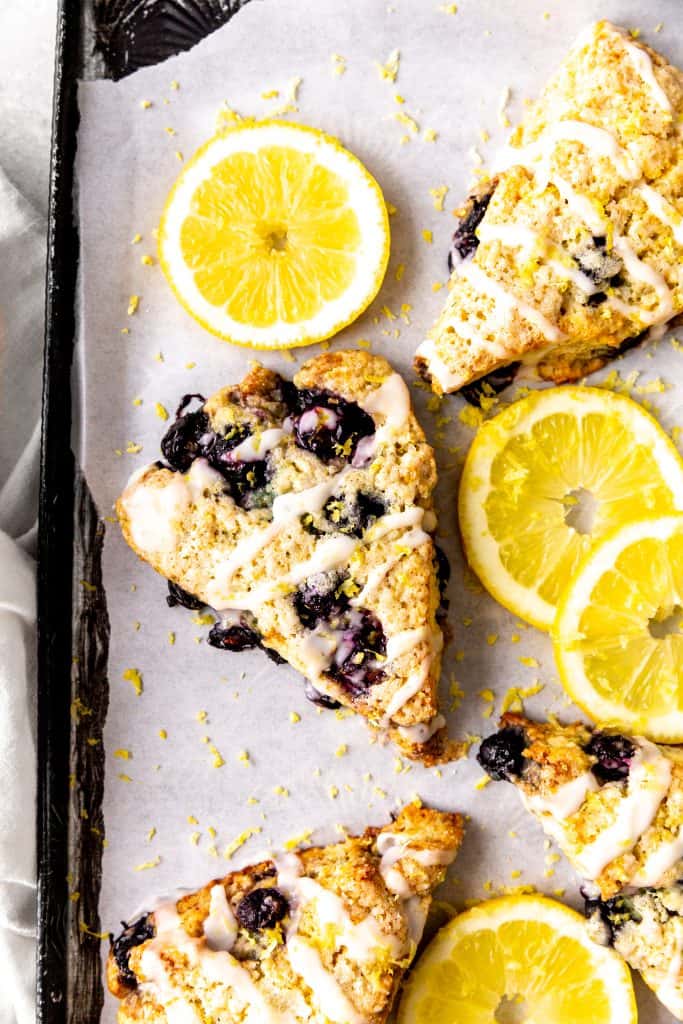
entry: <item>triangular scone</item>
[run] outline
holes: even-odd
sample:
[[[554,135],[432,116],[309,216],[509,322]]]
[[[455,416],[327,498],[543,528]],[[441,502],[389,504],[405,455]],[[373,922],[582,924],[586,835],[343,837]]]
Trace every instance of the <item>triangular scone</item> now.
[[[290,663],[309,680],[308,696],[322,704],[350,706],[387,733],[410,755],[432,763],[453,756],[437,705],[442,635],[437,619],[441,600],[438,557],[431,534],[437,524],[431,497],[437,478],[433,452],[414,416],[406,384],[384,359],[359,350],[323,354],[306,363],[291,382],[258,364],[238,386],[224,388],[193,412],[182,412],[161,443],[168,466],[158,462],[135,474],[116,504],[125,539],[138,554],[183,591],[221,613],[221,622],[211,631],[210,642],[229,651],[259,645]]]
[[[683,1019],[683,748],[656,745],[640,737],[627,737],[610,730],[592,729],[581,724],[535,723],[513,713],[502,716],[499,732],[484,740],[477,759],[492,778],[514,782],[526,806],[568,857],[578,874],[585,880],[586,910],[595,939],[613,945],[678,1019]]]
[[[518,374],[559,382],[574,380],[601,367],[611,357],[635,343],[647,329],[660,327],[683,311],[680,268],[683,257],[683,144],[679,130],[683,107],[683,73],[621,29],[603,20],[583,33],[538,100],[525,114],[487,184],[482,184],[464,206],[451,253],[453,268],[452,286],[445,309],[416,356],[416,367],[438,393],[457,391],[476,381],[482,383],[463,392],[469,400],[504,389]]]
[[[446,867],[454,859],[463,834],[460,816],[408,805],[391,824],[333,845],[280,855],[232,873],[175,902],[166,903],[127,926],[113,944],[106,967],[110,992],[122,1000],[118,1016],[119,1023],[170,1021],[195,1024],[382,1024],[387,1020],[402,976],[412,959],[421,936],[434,888],[444,879]]]

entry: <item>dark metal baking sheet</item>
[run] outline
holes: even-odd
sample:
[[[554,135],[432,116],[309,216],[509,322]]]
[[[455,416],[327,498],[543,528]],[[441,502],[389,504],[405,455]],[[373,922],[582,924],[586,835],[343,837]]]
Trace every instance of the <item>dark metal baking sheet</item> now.
[[[104,828],[102,817],[103,769],[102,731],[108,703],[108,617],[99,564],[105,524],[94,505],[71,449],[72,417],[71,376],[75,334],[75,302],[78,274],[78,226],[75,219],[74,170],[79,115],[76,98],[78,78],[120,77],[189,48],[224,23],[249,0],[60,0],[57,26],[46,289],[46,317],[39,525],[38,608],[38,780],[37,835],[38,895],[37,1014],[38,1024],[91,1024],[99,1019],[103,997],[98,906]]]

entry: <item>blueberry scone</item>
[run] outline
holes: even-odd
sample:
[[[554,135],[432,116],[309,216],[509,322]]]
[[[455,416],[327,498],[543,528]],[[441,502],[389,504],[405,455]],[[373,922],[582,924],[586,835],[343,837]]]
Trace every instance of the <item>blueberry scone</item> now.
[[[520,374],[556,382],[573,381],[601,367],[610,358],[636,343],[650,330],[658,331],[683,310],[683,141],[679,132],[683,106],[683,74],[658,54],[609,22],[601,21],[582,34],[552,80],[516,128],[489,181],[481,184],[463,205],[451,252],[452,285],[445,309],[416,355],[416,367],[438,393],[461,391],[471,401],[502,390]]]
[[[592,729],[581,724],[535,723],[515,714],[503,715],[499,731],[482,743],[477,760],[493,779],[511,781],[518,789],[526,808],[540,821],[547,834],[553,837],[586,883],[584,893],[591,932],[598,942],[609,943],[635,968],[676,1018],[683,1019],[683,748],[661,746],[639,737],[628,737],[609,730]]]
[[[279,855],[230,874],[136,919],[113,941],[107,964],[107,985],[120,1002],[118,1024],[165,1021],[198,1024],[382,1024],[387,1020],[400,980],[411,961],[421,936],[433,892],[456,854],[462,838],[461,817],[412,805],[405,807],[393,823],[333,845]]]
[[[309,697],[324,706],[346,706],[359,712],[396,741],[408,755],[433,763],[453,756],[437,701],[442,635],[438,620],[444,571],[431,534],[437,524],[431,501],[436,479],[434,454],[413,414],[407,385],[384,359],[361,351],[326,353],[307,362],[291,382],[256,364],[240,385],[222,389],[192,412],[182,408],[160,445],[167,464],[155,463],[132,476],[116,507],[124,535],[133,550],[173,583],[171,600],[210,606],[221,616],[208,639],[226,651],[261,646],[276,659],[284,659],[306,677]]]

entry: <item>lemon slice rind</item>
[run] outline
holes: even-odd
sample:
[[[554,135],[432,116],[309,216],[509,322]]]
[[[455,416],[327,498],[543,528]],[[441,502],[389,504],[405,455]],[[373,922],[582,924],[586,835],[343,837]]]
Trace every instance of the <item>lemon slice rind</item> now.
[[[445,984],[446,973],[442,968],[449,962],[456,962],[458,946],[465,937],[499,931],[502,926],[538,922],[553,929],[557,936],[577,943],[588,956],[595,970],[585,982],[599,980],[608,996],[610,1015],[596,1020],[592,1024],[636,1024],[638,1013],[629,969],[612,949],[596,945],[589,937],[584,918],[573,909],[541,895],[501,897],[487,901],[459,915],[440,930],[419,959],[406,984],[398,1013],[398,1024],[452,1024],[459,1017],[450,1015],[446,1020],[434,1015],[435,1006],[430,994],[430,977],[439,977],[439,983]],[[489,999],[499,980],[492,972],[492,965],[482,962],[479,966],[481,974],[474,979],[468,973],[470,1006],[461,1005],[461,1011],[469,1021],[491,1020],[484,1012],[480,1018],[474,1014]],[[542,945],[539,949],[538,975],[543,977],[545,950]],[[476,983],[481,987],[481,1003],[477,998]],[[458,1013],[456,1003],[448,1011]],[[523,997],[525,992],[509,993]],[[529,976],[529,985],[535,981]]]
[[[241,123],[211,138],[188,161],[169,195],[159,228],[159,260],[174,293],[186,311],[208,331],[235,344],[263,349],[278,349],[308,345],[330,337],[355,320],[373,300],[381,285],[389,259],[390,237],[388,214],[380,187],[361,162],[334,138],[316,129],[283,121],[272,120]],[[198,188],[209,179],[212,170],[219,162],[236,153],[257,151],[265,146],[287,146],[315,156],[316,161],[342,178],[349,190],[348,204],[355,212],[362,229],[362,243],[355,252],[356,266],[353,280],[338,298],[327,301],[315,316],[305,321],[290,323],[280,320],[266,327],[255,326],[235,320],[223,309],[210,303],[200,292],[181,252],[180,235],[183,222],[191,211],[192,198]]]
[[[489,529],[485,505],[492,488],[490,473],[495,458],[510,438],[526,433],[540,420],[555,414],[572,413],[582,416],[592,413],[617,416],[638,442],[648,446],[672,495],[672,511],[683,508],[683,463],[673,443],[654,418],[632,399],[605,389],[569,385],[535,392],[508,407],[481,427],[470,448],[465,462],[459,490],[459,512],[460,528],[467,560],[486,588],[496,600],[514,614],[540,629],[549,630],[555,618],[556,605],[546,600],[536,589],[522,584],[510,574],[502,562],[498,542]],[[639,514],[638,495],[634,495],[634,520]],[[547,552],[547,557],[551,560],[555,552]]]
[[[574,701],[594,720],[630,733],[644,736],[656,742],[669,743],[683,743],[683,706],[678,709],[669,707],[660,715],[647,715],[630,708],[618,700],[610,700],[597,691],[586,675],[581,645],[580,622],[584,611],[590,603],[593,590],[605,573],[614,567],[619,554],[640,541],[651,539],[665,542],[677,534],[683,535],[683,514],[658,517],[648,517],[615,529],[598,544],[584,561],[573,581],[567,588],[558,606],[557,616],[551,632],[556,662],[563,686]]]

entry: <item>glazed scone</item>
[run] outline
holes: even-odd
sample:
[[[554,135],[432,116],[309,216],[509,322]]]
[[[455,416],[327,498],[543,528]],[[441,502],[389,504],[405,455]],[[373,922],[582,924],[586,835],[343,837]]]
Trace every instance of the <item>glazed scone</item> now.
[[[405,807],[393,823],[339,843],[276,856],[212,882],[198,891],[166,904],[128,924],[112,945],[106,969],[109,990],[121,1000],[118,1023],[175,1021],[194,1024],[381,1024],[388,1018],[400,980],[413,957],[423,929],[432,894],[456,854],[462,838],[461,817],[412,805]]]
[[[683,141],[679,132],[683,106],[683,73],[621,29],[603,20],[582,34],[552,80],[515,130],[489,182],[480,186],[464,206],[451,253],[453,268],[452,285],[444,311],[416,355],[416,367],[438,393],[460,391],[470,400],[502,390],[518,375],[563,382],[583,377],[654,329],[659,331],[683,310]]]
[[[592,729],[582,724],[536,723],[516,714],[504,714],[499,731],[482,742],[477,760],[493,779],[510,781],[518,788],[524,804],[556,841],[585,883],[586,911],[592,923],[592,933],[601,942],[609,941],[643,977],[664,1004],[677,1016],[683,1019],[683,917],[676,916],[683,907],[683,748],[657,745],[640,737],[628,737],[609,730]]]
[[[289,663],[308,679],[308,695],[320,704],[353,708],[394,739],[408,755],[433,763],[454,756],[438,707],[438,685],[443,638],[437,617],[441,603],[438,556],[431,534],[437,524],[431,497],[437,478],[433,452],[412,412],[408,387],[384,359],[358,350],[322,354],[306,363],[291,382],[256,364],[240,385],[222,389],[192,413],[183,409],[161,443],[165,460],[134,474],[118,502],[117,512],[126,540],[137,553],[174,584],[177,597],[215,608],[222,618],[210,633],[210,642],[229,651],[258,645]]]
[[[585,908],[590,936],[598,943],[613,946],[634,970],[639,971],[646,983],[677,1020],[683,1020],[683,881],[661,889],[641,889],[629,894],[621,894],[607,901],[588,897]]]

